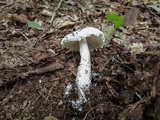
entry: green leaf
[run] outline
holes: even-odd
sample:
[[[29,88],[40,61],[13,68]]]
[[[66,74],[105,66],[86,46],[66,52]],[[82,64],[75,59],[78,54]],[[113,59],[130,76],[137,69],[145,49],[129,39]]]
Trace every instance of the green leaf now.
[[[105,18],[111,22],[114,23],[114,27],[115,29],[120,27],[121,26],[123,22],[123,18],[115,14],[109,14],[105,15]]]
[[[29,27],[35,30],[35,29],[40,30],[41,28],[41,26],[37,23],[33,21],[29,21],[27,22],[28,26]]]

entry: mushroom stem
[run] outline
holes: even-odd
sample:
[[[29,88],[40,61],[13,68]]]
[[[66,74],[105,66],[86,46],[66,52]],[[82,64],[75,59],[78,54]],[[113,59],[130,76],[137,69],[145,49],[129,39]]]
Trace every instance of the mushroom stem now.
[[[80,65],[79,65],[77,74],[76,81],[77,87],[79,91],[79,95],[80,99],[86,101],[85,95],[84,92],[85,91],[89,89],[91,82],[91,64],[90,57],[90,53],[87,42],[86,43],[86,39],[83,39],[85,40],[81,40],[79,43],[80,55],[81,56]]]

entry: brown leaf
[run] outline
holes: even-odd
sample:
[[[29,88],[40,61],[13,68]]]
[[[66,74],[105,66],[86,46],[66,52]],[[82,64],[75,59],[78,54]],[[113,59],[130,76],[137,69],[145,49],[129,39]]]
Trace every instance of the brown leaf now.
[[[139,12],[139,9],[136,8],[132,8],[125,14],[124,19],[123,25],[127,27],[128,26],[134,26],[136,24],[137,20],[137,16]]]
[[[15,1],[13,0],[6,0],[6,4],[8,5],[13,3]]]
[[[38,50],[36,52],[35,50],[32,54],[33,59],[37,61],[41,60],[48,57],[48,54],[45,53]]]
[[[49,115],[49,116],[44,117],[44,120],[59,120],[54,116]]]
[[[18,15],[19,14],[9,14],[7,17],[12,20],[23,23],[27,23],[28,19],[26,15],[22,14]]]
[[[160,27],[156,29],[155,34],[160,37]]]
[[[63,65],[57,61],[51,61],[45,64],[39,68],[35,70],[37,74],[39,74],[49,72],[60,69],[64,68],[63,67]]]

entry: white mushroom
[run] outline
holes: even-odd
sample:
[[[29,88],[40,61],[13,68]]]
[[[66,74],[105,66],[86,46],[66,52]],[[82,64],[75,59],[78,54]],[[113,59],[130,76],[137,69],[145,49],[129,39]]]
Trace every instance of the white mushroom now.
[[[99,47],[103,47],[105,40],[103,32],[95,28],[91,27],[86,27],[86,28],[76,31],[70,34],[69,34],[62,39],[61,44],[62,46],[72,50],[79,51],[81,56],[80,65],[79,64],[76,80],[76,84],[79,91],[79,96],[81,100],[86,101],[85,95],[84,92],[85,91],[89,89],[91,82],[91,68],[90,51],[91,51]]]

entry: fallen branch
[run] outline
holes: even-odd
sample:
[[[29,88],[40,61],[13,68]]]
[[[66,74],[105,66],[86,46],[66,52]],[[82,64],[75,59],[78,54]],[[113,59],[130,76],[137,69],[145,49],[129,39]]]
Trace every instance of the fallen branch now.
[[[53,12],[52,17],[50,21],[50,23],[52,23],[56,15],[57,10],[59,9],[63,0],[60,0],[60,1],[58,5]]]

